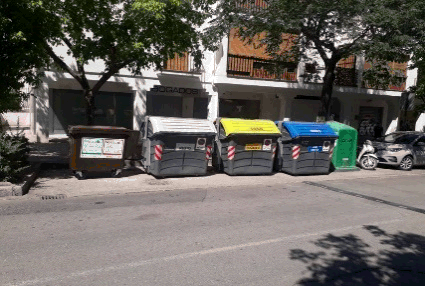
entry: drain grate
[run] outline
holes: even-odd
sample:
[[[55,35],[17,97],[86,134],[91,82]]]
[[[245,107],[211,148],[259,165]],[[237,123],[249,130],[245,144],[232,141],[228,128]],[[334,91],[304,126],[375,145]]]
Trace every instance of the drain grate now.
[[[41,196],[41,200],[53,200],[60,199],[64,199],[67,197],[63,194],[58,194],[60,195],[47,195]]]

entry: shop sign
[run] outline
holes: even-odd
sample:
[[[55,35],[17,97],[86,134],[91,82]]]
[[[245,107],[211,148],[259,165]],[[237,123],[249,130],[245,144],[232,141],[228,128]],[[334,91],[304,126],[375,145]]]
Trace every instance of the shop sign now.
[[[149,91],[163,93],[171,93],[186,94],[197,95],[201,95],[205,92],[204,91],[200,89],[186,88],[172,87],[168,86],[156,85]]]

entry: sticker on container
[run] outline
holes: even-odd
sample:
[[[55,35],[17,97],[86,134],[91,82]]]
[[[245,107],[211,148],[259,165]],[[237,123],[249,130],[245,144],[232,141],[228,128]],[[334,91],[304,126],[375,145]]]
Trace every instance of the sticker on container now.
[[[328,152],[330,149],[331,142],[329,141],[324,141],[322,150],[325,152]]]
[[[206,142],[206,138],[198,138],[196,144],[196,150],[205,150]]]
[[[245,146],[245,150],[251,151],[252,150],[261,150],[262,148],[262,144],[260,143],[254,143],[250,144],[246,144]]]
[[[176,149],[174,150],[179,151],[194,151],[195,145],[196,144],[182,143],[176,143]]]
[[[270,151],[272,146],[272,139],[264,139],[263,146],[262,150],[263,149],[265,151]]]
[[[101,138],[84,138],[83,136],[82,141],[81,154],[102,154],[103,144],[104,140]]]
[[[308,148],[308,152],[322,152],[322,146],[309,146]]]
[[[122,159],[125,139],[119,139],[97,138],[92,138],[82,137],[82,144],[80,158],[105,158],[118,159]]]
[[[108,155],[121,155],[123,154],[124,144],[124,139],[105,139],[104,141],[104,145],[103,154]]]

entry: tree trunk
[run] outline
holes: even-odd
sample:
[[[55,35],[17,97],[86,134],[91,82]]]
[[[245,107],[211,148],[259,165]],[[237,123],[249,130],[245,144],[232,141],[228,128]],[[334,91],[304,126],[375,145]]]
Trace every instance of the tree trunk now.
[[[95,109],[94,102],[94,95],[92,90],[90,89],[86,90],[85,89],[84,95],[86,102],[86,113],[87,125],[91,126],[92,125],[94,124],[94,120],[95,112],[94,114]]]
[[[323,85],[321,95],[321,100],[322,104],[319,116],[323,116],[327,122],[330,118],[330,109],[333,89],[333,85],[336,77],[335,72],[336,66],[339,59],[332,59],[327,62],[326,67],[326,72],[323,81]]]

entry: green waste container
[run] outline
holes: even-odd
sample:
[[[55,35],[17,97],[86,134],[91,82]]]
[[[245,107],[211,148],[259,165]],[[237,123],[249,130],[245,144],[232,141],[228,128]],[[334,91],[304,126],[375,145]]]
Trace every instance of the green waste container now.
[[[336,171],[352,171],[359,170],[356,166],[356,159],[357,145],[358,133],[356,129],[350,126],[334,121],[326,122],[339,136],[335,143],[332,159],[332,163]]]

